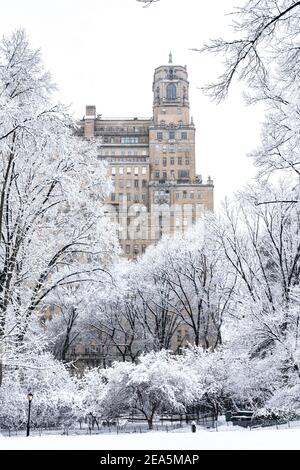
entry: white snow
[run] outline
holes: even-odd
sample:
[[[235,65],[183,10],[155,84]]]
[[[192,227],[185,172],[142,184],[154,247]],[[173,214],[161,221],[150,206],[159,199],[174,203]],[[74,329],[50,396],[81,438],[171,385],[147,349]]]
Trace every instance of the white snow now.
[[[78,450],[139,450],[137,449],[150,450],[162,449],[169,450],[205,450],[258,449],[282,450],[286,449],[300,450],[300,428],[295,429],[243,430],[211,432],[203,430],[199,430],[195,433],[187,432],[158,432],[154,431],[140,434],[101,434],[89,436],[70,436],[50,435],[38,437],[33,436],[27,437],[0,437],[0,450],[15,450],[37,449]]]

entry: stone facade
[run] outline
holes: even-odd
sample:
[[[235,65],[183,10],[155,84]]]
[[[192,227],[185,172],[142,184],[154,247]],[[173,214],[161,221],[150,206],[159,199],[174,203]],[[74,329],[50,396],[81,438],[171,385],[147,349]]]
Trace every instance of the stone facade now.
[[[204,210],[213,210],[213,182],[209,177],[205,184],[195,170],[195,125],[190,117],[189,102],[189,85],[186,67],[170,64],[155,68],[153,83],[153,114],[151,119],[143,119],[135,117],[128,119],[106,119],[96,113],[96,107],[92,105],[86,106],[86,114],[81,123],[81,135],[87,139],[99,139],[99,157],[109,161],[109,173],[112,179],[114,189],[107,201],[111,218],[119,223],[119,238],[124,254],[129,258],[135,258],[144,252],[147,246],[158,241],[164,233],[172,233],[185,230],[200,218]]]

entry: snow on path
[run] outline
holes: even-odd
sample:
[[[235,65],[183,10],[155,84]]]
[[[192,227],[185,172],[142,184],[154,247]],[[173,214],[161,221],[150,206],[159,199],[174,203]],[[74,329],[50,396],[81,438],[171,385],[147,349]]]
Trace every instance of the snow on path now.
[[[0,436],[0,449],[4,450],[43,449],[89,450],[136,450],[140,449],[149,450],[163,449],[172,450],[181,450],[188,449],[192,450],[237,449],[293,449],[300,450],[300,429],[299,429],[261,430],[240,430],[233,432],[224,431],[214,432],[199,430],[195,433],[165,432],[151,432],[140,434],[121,434],[117,435],[107,434],[103,434],[88,436],[64,436],[56,435],[21,437],[6,437]]]

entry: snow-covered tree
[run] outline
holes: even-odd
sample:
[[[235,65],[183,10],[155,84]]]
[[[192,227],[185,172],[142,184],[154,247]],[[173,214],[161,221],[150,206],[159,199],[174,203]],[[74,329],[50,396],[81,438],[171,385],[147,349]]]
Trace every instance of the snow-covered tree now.
[[[261,102],[266,106],[266,117],[262,132],[262,141],[260,146],[252,152],[259,171],[258,176],[264,178],[274,174],[287,172],[298,179],[299,175],[299,100],[298,92],[299,84],[299,55],[298,40],[300,3],[293,0],[248,0],[237,6],[231,16],[232,20],[232,37],[227,39],[221,38],[212,40],[201,48],[201,52],[212,52],[225,58],[222,74],[210,84],[206,86],[206,90],[214,98],[221,100],[225,98],[229,90],[237,80],[245,85],[247,99],[250,103]]]
[[[112,369],[108,371],[108,397],[118,410],[123,409],[120,405],[120,398],[127,397],[127,405],[130,411],[136,411],[144,416],[148,423],[149,429],[153,428],[153,420],[157,413],[164,411],[175,412],[184,412],[187,405],[192,404],[195,397],[195,389],[194,382],[184,367],[184,363],[181,356],[175,356],[166,351],[159,351],[146,354],[140,357],[137,364],[127,364],[115,363]]]
[[[94,340],[103,346],[103,352],[105,364],[110,365],[114,360],[118,359],[124,361],[129,360],[134,361],[145,349],[144,335],[141,323],[137,313],[136,299],[136,295],[130,284],[130,277],[136,275],[135,270],[135,265],[130,266],[132,264],[120,257],[110,268],[110,279],[106,278],[101,290],[95,290],[89,297],[89,303],[86,316],[82,324]]]
[[[184,412],[187,406],[193,403],[195,396],[195,384],[191,376],[187,374],[180,356],[175,357],[171,355],[166,351],[161,351],[157,353],[150,353],[140,358],[139,362],[131,374],[128,386],[135,396],[135,403],[134,408],[143,414],[147,420],[150,429],[152,428],[154,415],[158,412],[164,411],[175,412]]]
[[[27,420],[28,404],[27,395],[30,391],[33,395],[31,409],[31,426],[40,428],[49,426],[62,427],[68,427],[75,423],[77,419],[78,409],[78,393],[76,379],[71,377],[68,371],[63,364],[55,360],[47,353],[33,357],[31,363],[25,368],[11,368],[8,373],[4,375],[3,381],[0,391],[0,428],[16,429],[25,427]]]
[[[216,351],[210,352],[198,347],[193,347],[185,351],[184,360],[186,371],[193,379],[196,386],[195,400],[195,404],[205,406],[205,408],[210,409],[216,417],[225,409],[228,399],[230,396],[228,392],[228,380],[229,376],[228,371],[227,351],[222,348]]]
[[[275,188],[270,185],[257,185],[240,193],[236,203],[226,203],[220,224],[216,228],[219,242],[229,263],[239,277],[239,289],[235,291],[236,308],[228,317],[225,335],[225,348],[231,352],[232,361],[227,364],[231,382],[230,393],[233,401],[243,402],[253,407],[262,406],[271,400],[274,393],[284,393],[288,396],[288,390],[299,382],[299,348],[298,344],[299,330],[299,214],[298,205],[286,202],[286,195],[290,190],[285,181],[280,187]],[[268,201],[277,200],[276,204],[259,204],[260,200]]]
[[[134,302],[136,313],[140,323],[143,334],[145,352],[158,351],[172,348],[171,344],[177,328],[180,324],[180,319],[171,304],[174,299],[174,296],[170,288],[167,277],[163,270],[163,260],[161,256],[162,252],[160,248],[162,241],[159,246],[148,249],[147,254],[142,257],[130,271],[128,280],[131,294],[131,298]]]
[[[160,0],[135,0],[142,3],[145,3],[144,7],[150,6],[152,3],[159,1]]]
[[[79,387],[78,391],[79,395],[79,399],[78,403],[79,407],[78,411],[79,419],[85,419],[90,417],[92,427],[95,423],[99,425],[99,418],[107,416],[107,411],[104,400],[106,396],[107,381],[106,376],[106,370],[102,370],[97,368],[87,370],[79,382]]]
[[[0,44],[0,172],[1,176],[0,199],[0,344],[6,363],[9,359],[9,346],[22,344],[25,338],[30,336],[30,324],[34,312],[44,313],[46,298],[56,287],[85,282],[97,282],[97,274],[105,269],[112,254],[116,249],[116,242],[111,225],[104,214],[104,199],[109,189],[105,164],[97,159],[97,146],[91,142],[86,142],[75,136],[75,125],[63,106],[54,104],[52,96],[54,87],[42,64],[39,51],[31,50],[24,31],[17,31],[9,37],[4,37]]]
[[[210,228],[210,216],[205,224],[201,223],[182,235],[165,237],[156,247],[150,247],[141,262],[147,264],[150,273],[154,272],[161,284],[166,286],[168,295],[164,300],[168,307],[170,319],[176,327],[180,324],[186,325],[192,334],[189,340],[197,345],[202,344],[207,348],[214,347],[221,342],[221,328],[223,317],[232,307],[232,299],[236,281],[236,277],[232,270],[224,271],[224,261],[222,257],[222,252],[217,246]],[[158,302],[154,295],[153,302]],[[205,244],[202,242],[205,236]],[[174,316],[177,320],[174,324]]]

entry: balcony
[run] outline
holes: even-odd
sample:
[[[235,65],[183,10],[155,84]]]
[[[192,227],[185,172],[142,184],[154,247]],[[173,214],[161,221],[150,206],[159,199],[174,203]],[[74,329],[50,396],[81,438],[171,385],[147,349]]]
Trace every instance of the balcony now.
[[[95,135],[99,136],[110,135],[108,136],[117,135],[122,135],[131,137],[143,135],[144,136],[148,136],[149,132],[149,129],[144,127],[145,128],[137,128],[132,130],[131,128],[130,130],[123,128],[105,128],[107,127],[102,128],[98,128],[96,127],[95,131]]]
[[[187,178],[181,178],[177,179],[177,183],[180,184],[186,184],[188,183],[189,185],[190,181],[190,177],[185,177]]]

